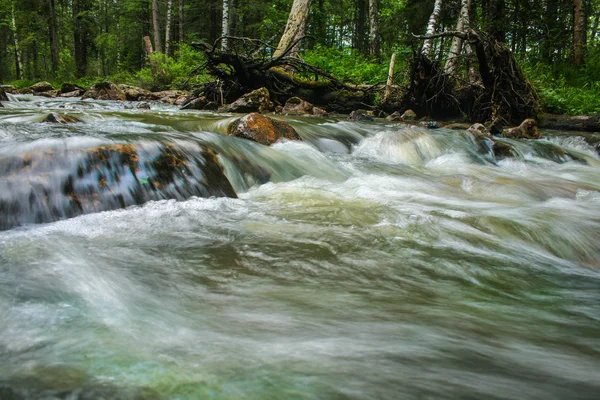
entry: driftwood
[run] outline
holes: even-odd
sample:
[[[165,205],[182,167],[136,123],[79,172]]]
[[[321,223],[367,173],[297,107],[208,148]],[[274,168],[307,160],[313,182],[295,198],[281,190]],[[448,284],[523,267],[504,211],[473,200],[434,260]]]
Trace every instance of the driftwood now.
[[[367,108],[372,106],[375,98],[374,92],[381,87],[375,86],[366,87],[344,84],[327,72],[300,59],[289,55],[294,47],[302,38],[292,43],[290,47],[276,57],[271,57],[268,50],[273,48],[270,44],[260,40],[236,37],[221,37],[212,45],[205,43],[192,43],[193,46],[203,52],[206,57],[206,62],[198,67],[195,72],[205,69],[210,74],[216,77],[217,81],[206,85],[200,90],[206,98],[217,103],[229,103],[245,93],[265,86],[271,94],[272,100],[283,105],[290,97],[299,97],[331,111],[348,112],[358,108]],[[225,39],[229,41],[229,51],[220,50],[219,42]]]
[[[460,76],[445,74],[442,67],[422,55],[415,56],[411,73],[411,83],[402,103],[405,108],[411,108],[419,114],[440,118],[463,118],[473,122],[490,122],[494,130],[506,125],[517,125],[527,118],[538,118],[541,111],[539,99],[532,85],[528,82],[510,50],[503,44],[481,32],[470,30],[464,31],[450,31],[432,35],[414,36],[423,40],[445,37],[459,37],[474,48],[477,62],[480,82],[473,82]]]

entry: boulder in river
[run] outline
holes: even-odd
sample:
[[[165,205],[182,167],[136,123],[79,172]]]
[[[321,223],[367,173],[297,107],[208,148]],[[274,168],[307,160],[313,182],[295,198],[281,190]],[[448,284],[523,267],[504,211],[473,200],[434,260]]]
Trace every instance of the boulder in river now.
[[[80,122],[80,120],[72,116],[63,114],[59,114],[53,112],[49,114],[41,121],[44,122],[49,123],[66,124],[70,124]]]
[[[352,121],[361,122],[368,121],[372,121],[374,120],[372,116],[368,115],[366,111],[360,110],[355,110],[350,113],[348,119]]]
[[[269,90],[263,87],[246,94],[227,106],[223,107],[224,112],[242,113],[255,112],[265,113],[274,110],[274,105],[270,99],[270,95]]]
[[[0,101],[9,101],[5,91],[3,88],[0,88]],[[1,107],[1,103],[0,105]]]
[[[199,97],[191,99],[182,105],[180,109],[183,110],[204,110],[206,106],[210,103],[204,96],[199,96]]]
[[[60,94],[73,93],[71,92],[77,91],[81,93],[80,95],[84,95],[82,94],[85,93],[85,89],[79,86],[79,85],[68,83],[63,83],[60,89]]]
[[[145,89],[133,86],[127,85],[119,85],[119,88],[124,92],[125,96],[128,101],[138,101],[149,98],[151,92]]]
[[[538,129],[536,121],[533,119],[527,119],[522,122],[520,126],[512,128],[507,129],[502,132],[502,136],[507,138],[518,139],[541,139],[542,137]]]
[[[47,92],[55,90],[55,89],[50,83],[46,82],[38,82],[30,87],[29,89],[36,94],[39,93]]]
[[[292,97],[287,100],[284,107],[281,109],[280,113],[284,115],[297,116],[304,116],[308,115],[321,116],[325,116],[328,114],[327,111],[315,106],[309,102],[302,99],[298,97]]]
[[[99,82],[94,84],[90,89],[86,91],[82,97],[84,99],[107,100],[126,101],[126,97],[124,92],[114,84],[110,82]]]
[[[476,123],[467,129],[467,132],[471,133],[473,135],[480,136],[491,137],[490,133],[484,125],[480,123]]]
[[[281,139],[296,140],[301,140],[298,134],[292,126],[285,122],[273,119],[265,116],[259,113],[251,113],[243,117],[235,120],[228,126],[227,134],[254,141],[268,146],[276,142]]]
[[[27,153],[0,158],[0,231],[28,223],[43,223],[90,213],[117,209],[142,204],[148,201],[168,199],[183,200],[193,197],[238,197],[225,174],[217,155],[209,148],[193,143],[175,145],[152,142],[139,142],[124,144],[113,143],[91,148],[77,148],[58,145],[50,148],[40,149]]]

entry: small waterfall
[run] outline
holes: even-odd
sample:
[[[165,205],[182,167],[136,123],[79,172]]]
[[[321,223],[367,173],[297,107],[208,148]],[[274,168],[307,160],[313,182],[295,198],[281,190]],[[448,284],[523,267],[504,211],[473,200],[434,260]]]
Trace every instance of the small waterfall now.
[[[169,199],[184,200],[193,196],[204,197],[236,197],[236,193],[226,177],[216,154],[208,148],[189,142],[173,142],[166,144],[156,142],[112,143],[91,147],[81,147],[68,145],[74,141],[52,140],[47,147],[6,157],[0,159],[0,175],[4,178],[0,183],[0,230],[27,223],[42,223],[89,213],[109,210],[142,204],[151,200]]]

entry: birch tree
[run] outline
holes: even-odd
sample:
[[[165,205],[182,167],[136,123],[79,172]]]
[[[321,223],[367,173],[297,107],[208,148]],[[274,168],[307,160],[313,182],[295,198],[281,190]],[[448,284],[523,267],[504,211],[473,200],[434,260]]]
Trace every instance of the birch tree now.
[[[15,16],[15,7],[13,2],[11,9],[11,29],[13,36],[14,47],[15,57],[15,63],[17,79],[23,79],[23,72],[21,60],[21,53],[19,45]]]
[[[445,73],[449,75],[455,74],[460,64],[460,57],[463,47],[463,39],[455,35],[452,40],[451,46],[445,66]],[[462,32],[470,26],[469,13],[471,0],[461,0],[461,8],[456,27],[456,31]]]
[[[287,55],[291,57],[297,57],[300,47],[300,39],[305,36],[305,31],[310,9],[311,0],[294,0],[292,6],[286,26],[285,30],[281,38],[277,48],[273,56],[275,57],[279,56],[291,46],[294,45],[294,48]]]
[[[429,21],[427,27],[426,35],[433,35],[436,33],[439,22],[442,6],[443,0],[436,0],[434,4],[434,8],[430,16]],[[431,54],[433,46],[433,39],[426,39],[423,46],[422,53],[426,58],[431,58]]]
[[[165,54],[168,55],[170,54],[171,35],[172,17],[172,0],[167,0],[167,15],[165,29]]]
[[[227,36],[230,36],[229,12],[230,10],[230,0],[223,0],[222,24],[222,36],[223,38],[221,42],[221,47],[224,52],[228,49],[228,43]]]

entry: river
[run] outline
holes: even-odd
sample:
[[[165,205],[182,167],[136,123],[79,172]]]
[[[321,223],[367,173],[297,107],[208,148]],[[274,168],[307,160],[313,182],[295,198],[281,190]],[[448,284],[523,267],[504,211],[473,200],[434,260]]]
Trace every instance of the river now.
[[[77,148],[115,143],[176,143],[182,147],[205,146],[217,153],[237,197],[191,197],[185,200],[167,199],[45,223],[26,222],[0,232],[0,399],[598,399],[600,395],[600,159],[593,146],[600,136],[547,132],[541,142],[507,140],[519,154],[499,161],[478,146],[472,136],[462,131],[401,126],[383,121],[358,123],[342,119],[284,118],[298,130],[303,142],[282,142],[269,147],[223,135],[232,115],[180,110],[166,105],[152,105],[152,110],[138,110],[133,103],[47,99],[24,95],[0,108],[0,159],[47,149]],[[30,180],[21,179],[7,190],[10,171],[0,171],[1,198],[23,202],[15,185],[29,188]],[[81,118],[81,123],[62,125],[38,122],[52,110]]]

